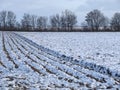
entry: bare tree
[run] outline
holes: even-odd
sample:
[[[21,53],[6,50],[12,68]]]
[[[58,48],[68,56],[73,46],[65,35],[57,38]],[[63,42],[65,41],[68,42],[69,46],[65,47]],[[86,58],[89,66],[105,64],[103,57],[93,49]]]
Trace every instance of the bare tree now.
[[[31,20],[30,18],[31,22],[31,26],[32,30],[35,30],[37,26],[37,16],[36,15],[32,15],[30,16]]]
[[[1,27],[3,27],[4,31],[6,28],[7,24],[6,20],[7,22],[7,11],[2,11],[1,10],[0,15]]]
[[[13,30],[15,28],[16,20],[16,16],[12,11],[8,11],[7,18],[7,26],[8,28]]]
[[[33,29],[32,28],[31,21],[31,15],[29,14],[24,14],[24,15],[21,21],[22,27],[22,29],[29,30]]]
[[[120,13],[115,13],[111,21],[111,25],[112,29],[116,31],[120,31]]]
[[[38,16],[37,23],[37,27],[39,30],[43,30],[47,28],[47,17],[41,16],[39,18]]]
[[[61,29],[66,31],[67,29],[66,18],[64,14],[62,14],[61,19],[60,23],[61,21]]]
[[[60,21],[64,21],[60,23],[66,24],[63,26],[67,26],[66,27],[68,31],[72,30],[74,26],[77,22],[77,18],[75,14],[71,11],[67,10],[66,9],[63,13],[62,11],[62,20]]]
[[[97,10],[94,10],[88,13],[86,17],[86,20],[88,25],[92,31],[97,31],[101,28],[99,27],[103,27],[104,26],[106,22],[106,18],[100,11],[96,9]]]
[[[52,28],[58,31],[60,30],[61,26],[61,18],[59,14],[57,14],[55,15],[50,17],[50,21]]]

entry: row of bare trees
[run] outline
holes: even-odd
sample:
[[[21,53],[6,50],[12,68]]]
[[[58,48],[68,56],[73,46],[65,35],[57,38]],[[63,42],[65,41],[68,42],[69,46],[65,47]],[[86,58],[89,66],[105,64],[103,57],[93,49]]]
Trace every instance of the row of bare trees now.
[[[21,27],[17,29],[27,30],[31,31],[38,30],[43,30],[47,29],[47,18],[48,17],[40,16],[39,17],[35,15],[25,14],[24,14],[23,18],[21,20]]]
[[[99,10],[96,9],[92,11],[88,12],[85,18],[85,22],[84,23],[83,22],[81,27],[76,28],[77,26],[77,16],[72,11],[68,10],[63,11],[61,14],[56,14],[52,16],[49,17],[51,18],[48,18],[44,16],[40,16],[32,15],[25,13],[22,18],[19,22],[16,20],[16,16],[14,12],[10,11],[1,11],[0,14],[0,30],[15,30],[32,31],[120,31],[120,13],[115,13],[113,17],[110,19],[109,19]]]
[[[115,13],[111,20],[109,20],[106,16],[105,17],[103,13],[100,12],[102,11],[100,11],[96,9],[97,10],[94,10],[88,13],[86,17],[86,21],[87,23],[83,25],[86,25],[87,29],[93,31],[102,31],[100,30],[106,31],[104,30],[109,31],[120,31],[120,13]]]
[[[77,23],[77,19],[76,15],[72,12],[68,10],[65,10],[61,15],[59,14],[55,14],[57,15],[50,16],[50,20],[49,21],[51,22],[49,22],[51,30],[55,31],[66,30],[64,31],[69,31],[73,30],[74,25]],[[43,31],[48,29],[48,18],[43,16],[37,17],[39,16],[34,15],[26,14],[25,13],[21,21],[21,25],[23,30],[34,30],[32,31],[36,30],[40,30]]]

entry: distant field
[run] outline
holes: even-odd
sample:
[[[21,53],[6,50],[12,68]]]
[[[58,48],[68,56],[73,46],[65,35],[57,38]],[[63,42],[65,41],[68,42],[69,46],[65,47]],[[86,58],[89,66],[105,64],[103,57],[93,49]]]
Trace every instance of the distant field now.
[[[25,32],[26,33],[19,33],[19,34],[24,36],[32,40],[38,44],[48,48],[56,51],[62,54],[64,54],[68,56],[71,56],[77,59],[81,59],[86,60],[92,62],[94,62],[101,65],[104,65],[112,69],[119,70],[120,72],[120,33],[118,32],[92,32],[88,33],[74,32],[58,32],[60,33],[54,32],[33,32],[29,33]]]

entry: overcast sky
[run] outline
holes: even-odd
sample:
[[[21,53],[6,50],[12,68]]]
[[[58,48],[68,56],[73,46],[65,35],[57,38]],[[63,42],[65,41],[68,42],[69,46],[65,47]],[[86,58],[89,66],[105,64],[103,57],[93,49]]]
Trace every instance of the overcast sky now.
[[[120,0],[0,0],[0,11],[3,10],[10,10],[14,12],[15,12],[15,13],[19,19],[23,16],[24,13],[28,13],[33,14],[44,16],[50,16],[57,13],[62,13],[60,12],[66,9],[68,9],[74,12],[75,12],[78,17],[78,19],[79,23],[83,22],[85,18],[84,18],[86,14],[87,13],[92,10],[94,9],[98,9],[102,11],[105,15],[109,17],[109,18],[112,17],[115,12],[119,12],[120,10]]]

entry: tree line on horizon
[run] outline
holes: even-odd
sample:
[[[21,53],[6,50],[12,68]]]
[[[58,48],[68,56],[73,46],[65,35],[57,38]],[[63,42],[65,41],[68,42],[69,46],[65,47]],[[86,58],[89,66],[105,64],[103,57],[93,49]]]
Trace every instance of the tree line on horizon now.
[[[0,30],[15,31],[55,31],[57,32],[62,31],[66,31],[70,32],[75,31],[92,31],[90,32],[99,31],[120,31],[120,13],[115,13],[111,19],[110,19],[103,14],[100,10],[95,9],[95,10],[88,12],[86,16],[85,15],[85,20],[81,25],[81,27],[78,27],[77,24],[77,17],[74,12],[70,11],[71,10],[66,10],[64,11],[60,14],[56,14],[49,17],[49,18],[44,16],[30,15],[32,14],[25,13],[20,21],[17,21],[16,14],[14,12],[10,11],[1,11],[0,14]]]

